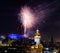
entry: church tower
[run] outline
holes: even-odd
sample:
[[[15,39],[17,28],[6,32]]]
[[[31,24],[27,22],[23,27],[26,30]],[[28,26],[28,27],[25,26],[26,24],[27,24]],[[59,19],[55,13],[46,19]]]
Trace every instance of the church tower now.
[[[41,43],[41,35],[39,30],[37,29],[34,36],[34,42],[36,42],[36,44],[30,47],[33,48],[38,52],[35,53],[42,53],[43,47],[43,45]]]
[[[40,44],[41,42],[41,35],[38,29],[37,29],[35,33],[34,40],[35,43],[36,41],[36,44]]]

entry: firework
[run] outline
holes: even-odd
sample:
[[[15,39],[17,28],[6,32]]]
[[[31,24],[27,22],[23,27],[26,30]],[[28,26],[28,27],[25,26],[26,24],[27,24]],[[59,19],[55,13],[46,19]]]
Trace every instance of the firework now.
[[[44,19],[46,16],[47,14],[48,16],[49,10],[50,9],[44,8],[46,7],[42,8],[42,5],[39,5],[37,8],[36,6],[32,8],[32,9],[28,6],[21,7],[20,14],[19,14],[21,18],[20,20],[22,21],[22,25],[24,26],[24,36],[26,36],[26,35],[29,36],[33,35],[34,31],[38,28],[40,27],[41,23],[43,23]],[[27,34],[28,34],[29,35],[27,35]]]
[[[32,11],[29,7],[25,6],[26,7],[21,8],[21,13],[20,11],[21,19],[22,23],[24,27],[24,33],[26,36],[27,29],[29,29],[34,25],[36,20],[35,19],[34,15]]]
[[[34,13],[32,13],[30,8],[25,6],[25,8],[24,6],[21,10],[21,19],[24,27],[29,28],[31,28],[34,24],[35,19],[33,18],[35,18],[33,14]]]

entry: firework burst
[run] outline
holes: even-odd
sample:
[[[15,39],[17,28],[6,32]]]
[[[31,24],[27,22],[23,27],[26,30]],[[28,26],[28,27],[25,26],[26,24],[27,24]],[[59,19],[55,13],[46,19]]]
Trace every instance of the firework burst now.
[[[28,29],[32,28],[32,25],[33,27],[36,21],[36,19],[34,15],[34,14],[30,8],[30,7],[25,6],[21,8],[20,14],[22,23],[24,27],[24,33],[26,36],[27,30]]]
[[[45,21],[43,20],[46,16],[47,14],[48,16],[49,11],[50,10],[46,8],[42,8],[42,5],[37,6],[39,7],[33,7],[32,10],[29,6],[25,6],[21,7],[20,14],[18,15],[22,18],[20,19],[22,22],[22,24],[24,28],[24,35],[27,36],[25,35],[30,36],[32,35],[30,34],[34,35],[33,34],[38,27],[40,27],[41,22]],[[36,28],[36,26],[37,26],[37,27]],[[32,29],[33,29],[33,30],[32,31]]]
[[[29,28],[30,28],[34,25],[35,19],[33,18],[35,18],[33,14],[34,13],[32,13],[30,8],[25,6],[25,8],[24,6],[21,10],[21,19],[24,27]]]

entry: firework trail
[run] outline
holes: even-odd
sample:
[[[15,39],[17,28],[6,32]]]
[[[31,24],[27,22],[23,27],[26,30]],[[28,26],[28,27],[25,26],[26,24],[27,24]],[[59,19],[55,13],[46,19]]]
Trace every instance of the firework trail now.
[[[34,14],[30,8],[26,6],[25,5],[22,9],[21,7],[21,12],[20,12],[22,23],[24,27],[24,35],[28,34],[27,33],[27,29],[30,29],[33,25],[34,27],[34,25],[36,21]]]

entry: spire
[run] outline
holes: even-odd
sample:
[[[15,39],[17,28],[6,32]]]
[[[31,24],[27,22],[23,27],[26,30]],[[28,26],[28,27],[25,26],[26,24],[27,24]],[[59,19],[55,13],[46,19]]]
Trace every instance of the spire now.
[[[35,35],[41,36],[40,31],[37,29],[35,33]]]
[[[37,29],[35,33],[34,40],[36,43],[36,44],[40,44],[41,36],[39,30]]]
[[[51,35],[51,43],[53,43],[54,42],[53,37],[53,35]]]

